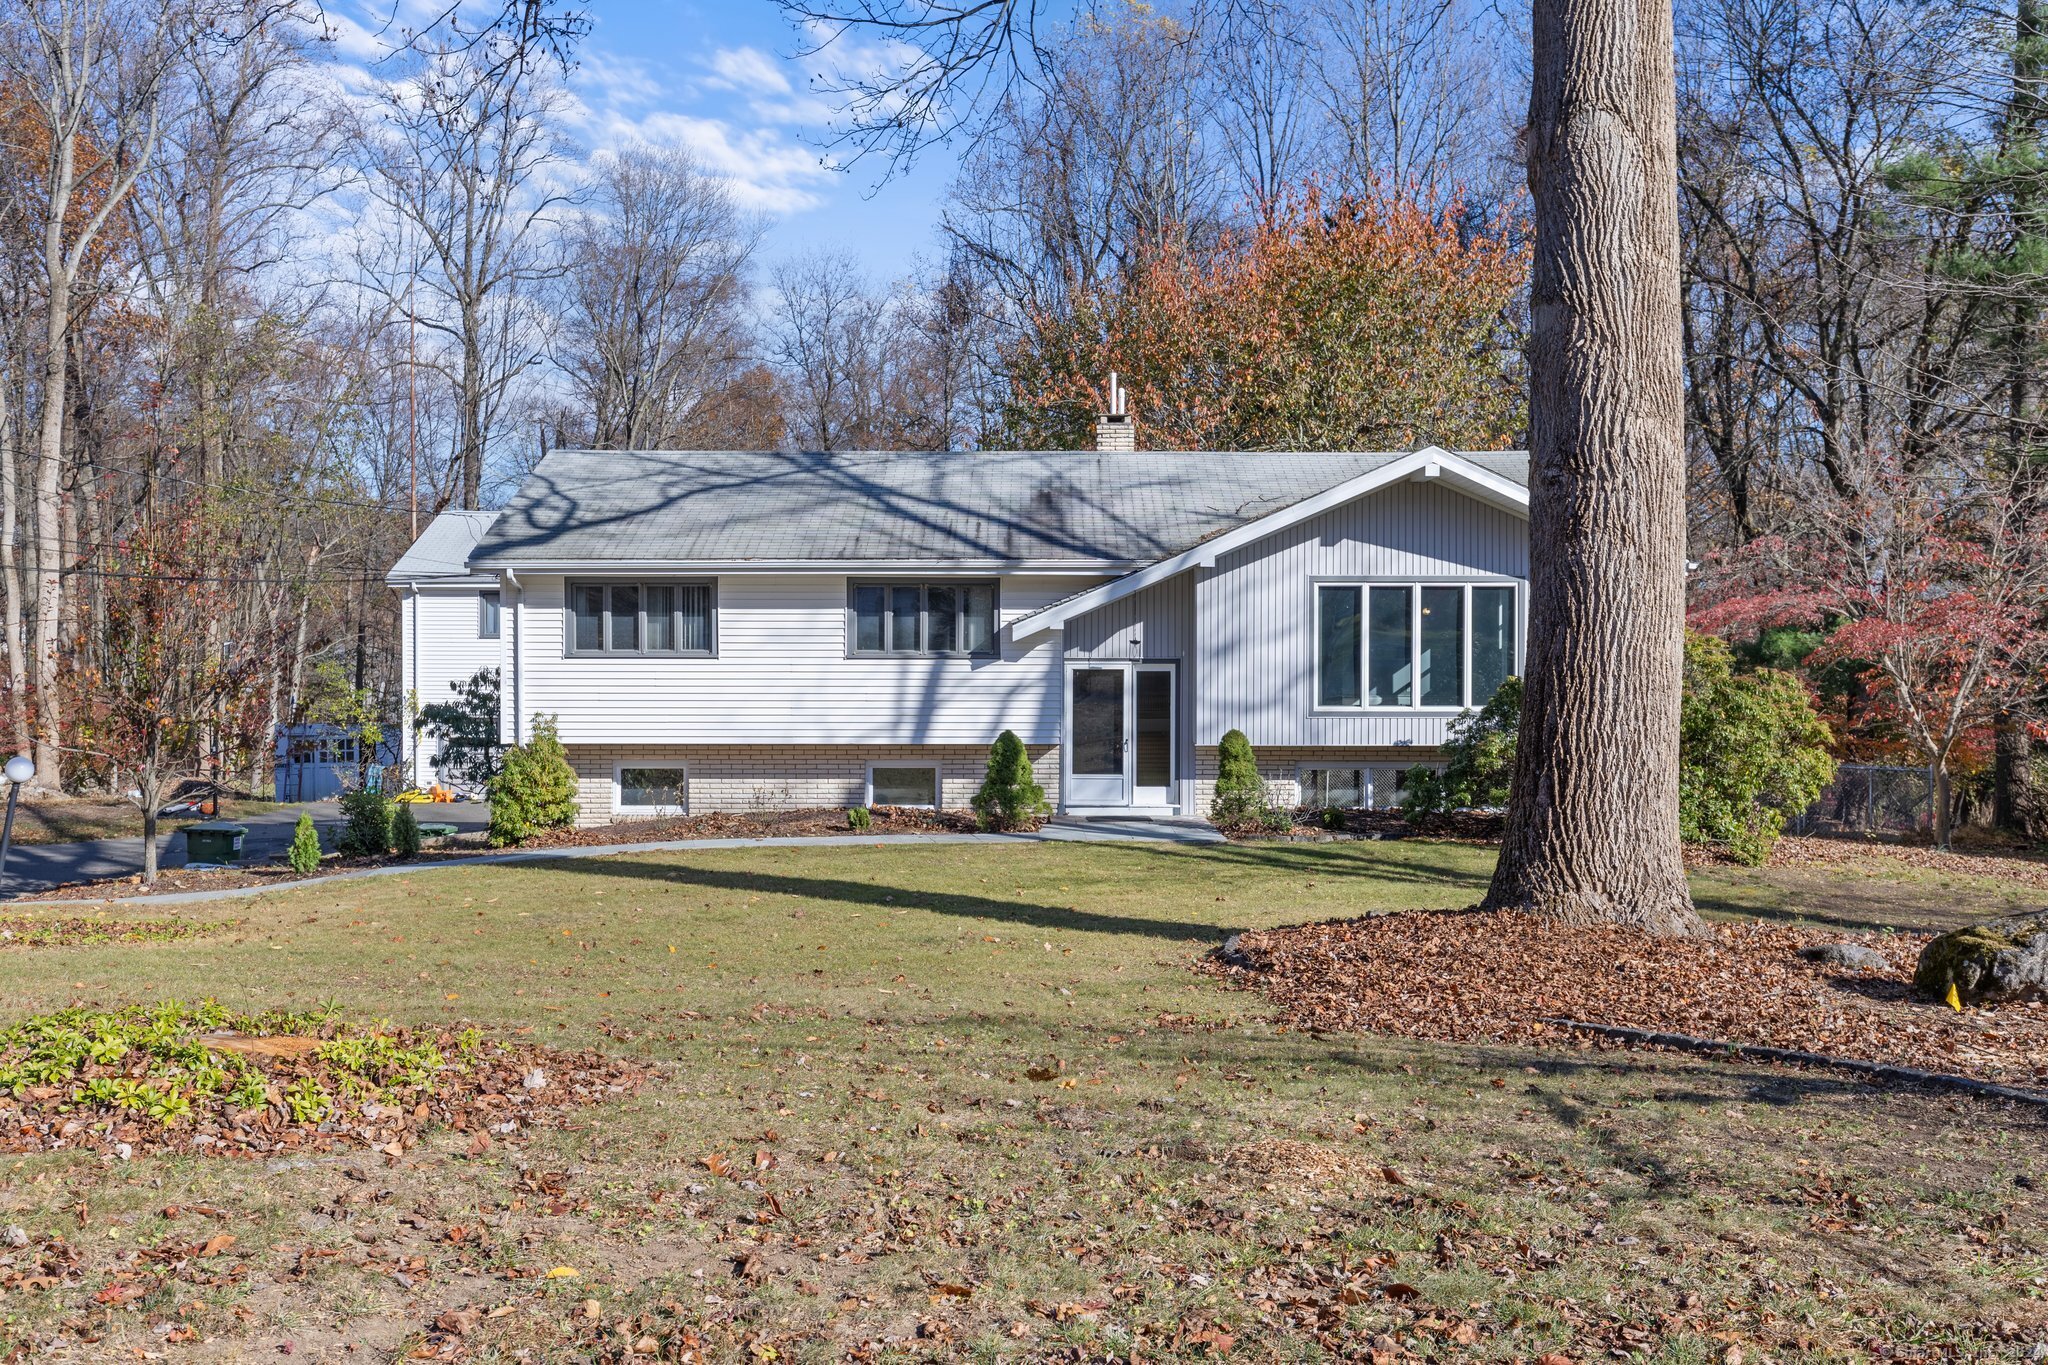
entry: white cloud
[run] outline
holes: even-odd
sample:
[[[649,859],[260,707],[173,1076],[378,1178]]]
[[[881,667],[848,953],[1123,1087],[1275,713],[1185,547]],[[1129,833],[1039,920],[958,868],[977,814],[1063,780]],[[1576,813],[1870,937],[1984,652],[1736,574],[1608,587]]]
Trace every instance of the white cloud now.
[[[588,152],[595,153],[637,145],[686,148],[710,171],[728,178],[741,206],[776,215],[812,208],[823,202],[823,188],[836,174],[788,128],[816,121],[774,58],[750,46],[715,52],[699,90],[658,78],[645,62],[588,48],[570,83],[575,103],[567,115]]]
[[[791,83],[776,59],[751,46],[719,49],[711,59],[710,65],[715,75],[708,83],[718,88],[738,90],[753,95],[775,95],[791,93]]]
[[[771,129],[742,129],[727,121],[668,110],[650,112],[638,118],[615,115],[606,118],[592,131],[592,150],[619,150],[630,146],[679,147],[689,151],[707,171],[727,178],[735,199],[743,208],[780,215],[812,208],[823,202],[822,189],[836,174],[821,163],[817,153]]]

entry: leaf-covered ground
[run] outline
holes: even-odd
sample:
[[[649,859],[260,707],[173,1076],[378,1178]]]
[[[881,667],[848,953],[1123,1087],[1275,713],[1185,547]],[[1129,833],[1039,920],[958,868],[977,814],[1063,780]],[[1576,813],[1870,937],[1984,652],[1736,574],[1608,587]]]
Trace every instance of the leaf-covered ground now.
[[[539,1124],[560,1123],[564,1111],[614,1098],[640,1085],[647,1069],[591,1049],[569,1052],[515,1037],[490,1037],[472,1026],[428,1031],[349,1020],[336,1008],[238,1013],[213,1002],[168,1002],[113,1010],[66,1008],[0,1028],[0,1152],[91,1150],[129,1160],[139,1153],[181,1152],[230,1157],[336,1150],[372,1150],[398,1157],[436,1128],[468,1133],[480,1152],[491,1145],[490,1135],[517,1136]]]
[[[1231,983],[1264,991],[1299,1025],[1325,1030],[1364,1030],[1451,1042],[1509,1042],[1577,1047],[1583,1036],[1558,1026],[1563,1020],[1744,1043],[1953,1074],[2048,1092],[2048,1005],[2033,1002],[1959,1012],[1916,996],[1910,980],[1927,935],[1889,933],[1846,938],[1841,932],[1749,924],[1718,924],[1707,937],[1669,942],[1626,929],[1565,926],[1517,913],[1467,911],[1375,916],[1250,933],[1203,966]],[[1883,959],[1884,967],[1858,971],[1805,960],[1800,950],[1837,942],[1866,947]]]
[[[233,907],[240,924],[198,939],[10,954],[0,978],[0,1018],[211,995],[235,1010],[308,1009],[328,998],[432,1035],[464,1024],[659,1067],[657,1079],[556,1129],[471,1154],[468,1135],[442,1131],[396,1157],[361,1149],[231,1161],[178,1154],[28,1153],[0,1159],[0,1229],[21,1228],[27,1247],[0,1246],[0,1340],[54,1359],[361,1359],[1058,1360],[1611,1360],[2024,1360],[2048,1330],[2048,1129],[2036,1113],[1976,1100],[1876,1089],[1839,1076],[1671,1055],[1307,1033],[1191,968],[1230,931],[1475,901],[1490,869],[1487,849],[1407,842],[1255,847],[1012,845],[714,851],[409,875],[287,892]],[[1696,893],[1716,913],[1921,932],[2031,893],[1980,876],[1864,868],[1698,872]]]
[[[0,949],[82,946],[112,943],[134,943],[175,940],[224,928],[222,922],[171,913],[154,916],[113,918],[100,911],[72,914],[36,909],[0,914]]]

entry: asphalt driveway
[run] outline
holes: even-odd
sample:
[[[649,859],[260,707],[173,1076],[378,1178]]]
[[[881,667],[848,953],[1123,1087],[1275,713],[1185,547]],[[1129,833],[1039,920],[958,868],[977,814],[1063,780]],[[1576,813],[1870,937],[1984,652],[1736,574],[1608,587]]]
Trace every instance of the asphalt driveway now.
[[[142,869],[143,841],[137,837],[13,847],[0,885],[0,896],[14,898],[71,882],[138,875]],[[323,846],[332,849],[334,834],[341,822],[338,806],[331,802],[281,803],[272,810],[236,820],[248,830],[244,843],[245,860],[259,862],[281,857],[290,843],[300,810],[309,810],[321,831]],[[450,823],[463,833],[484,828],[488,820],[488,806],[482,803],[419,804],[412,808],[421,823]],[[185,838],[178,832],[168,830],[158,836],[160,867],[177,867],[185,864]]]

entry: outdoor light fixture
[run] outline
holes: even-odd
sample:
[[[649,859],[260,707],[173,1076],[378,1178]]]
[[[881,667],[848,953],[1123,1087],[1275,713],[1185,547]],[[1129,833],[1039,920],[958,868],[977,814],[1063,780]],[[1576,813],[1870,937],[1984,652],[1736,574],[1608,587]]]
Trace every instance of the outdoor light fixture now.
[[[3,772],[10,785],[4,826],[0,826],[0,877],[4,877],[7,858],[11,845],[11,831],[15,816],[20,787],[35,776],[35,766],[28,756],[19,754],[6,761]]]

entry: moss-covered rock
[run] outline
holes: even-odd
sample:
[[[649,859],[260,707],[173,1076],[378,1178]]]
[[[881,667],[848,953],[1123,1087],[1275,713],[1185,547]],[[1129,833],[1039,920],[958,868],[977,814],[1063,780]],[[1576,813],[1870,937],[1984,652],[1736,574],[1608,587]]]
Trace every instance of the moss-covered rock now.
[[[1925,945],[1915,970],[1915,989],[1934,1000],[1946,1000],[1952,985],[1963,1004],[1988,1005],[2031,1000],[2048,1000],[2048,909],[1998,917],[1940,935]]]

